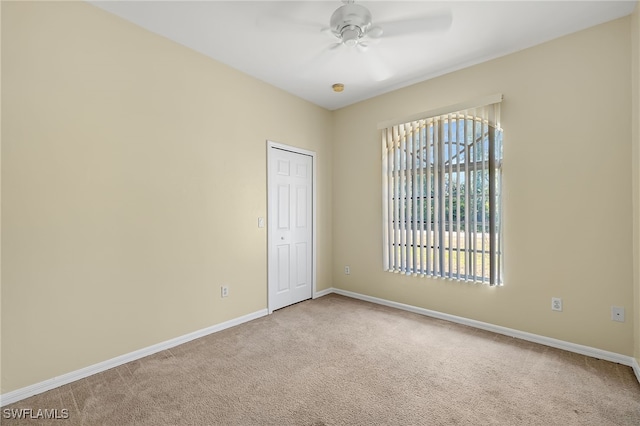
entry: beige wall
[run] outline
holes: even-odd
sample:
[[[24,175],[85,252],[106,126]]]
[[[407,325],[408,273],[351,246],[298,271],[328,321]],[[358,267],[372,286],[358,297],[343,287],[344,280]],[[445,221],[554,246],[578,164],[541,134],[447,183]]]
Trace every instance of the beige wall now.
[[[257,218],[266,216],[266,138],[318,152],[318,290],[331,287],[331,113],[141,29],[86,3],[2,3],[2,8],[2,286],[2,394],[47,379],[193,331],[266,308],[266,228],[257,229]],[[230,285],[230,298],[220,299],[220,284]]]
[[[640,366],[640,7],[637,3],[635,10],[631,18],[632,26],[632,50],[631,54],[632,62],[632,144],[633,148],[632,163],[633,179],[632,183],[633,187],[633,239],[634,291],[635,313],[634,324],[635,358]]]
[[[492,61],[393,92],[337,111],[334,118],[335,146],[333,168],[334,237],[333,242],[333,285],[339,288],[628,355],[633,355],[633,293],[631,170],[630,21],[627,17]],[[381,182],[381,148],[376,123],[492,94],[503,93],[502,118],[505,141],[504,154],[505,286],[498,288],[387,273],[382,271]],[[610,321],[610,305],[625,306],[628,319],[624,324]],[[564,312],[551,312],[551,296],[564,298]],[[343,265],[351,265],[351,276],[343,275]]]

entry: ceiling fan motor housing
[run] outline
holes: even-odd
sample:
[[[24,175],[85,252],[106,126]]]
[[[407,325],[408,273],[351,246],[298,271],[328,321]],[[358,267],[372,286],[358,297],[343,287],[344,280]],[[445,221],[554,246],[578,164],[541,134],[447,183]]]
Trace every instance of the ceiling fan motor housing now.
[[[335,36],[342,40],[343,43],[349,46],[355,46],[371,27],[372,23],[372,16],[368,9],[360,5],[354,4],[345,4],[337,9],[332,15],[330,21],[330,26],[332,31]]]

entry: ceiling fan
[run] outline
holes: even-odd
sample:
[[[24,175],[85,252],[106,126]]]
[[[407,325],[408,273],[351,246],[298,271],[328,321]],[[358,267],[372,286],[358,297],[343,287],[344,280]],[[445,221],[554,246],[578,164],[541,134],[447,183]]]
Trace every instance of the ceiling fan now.
[[[328,29],[339,41],[333,48],[343,45],[350,47],[360,46],[367,47],[367,41],[380,39],[384,34],[385,38],[398,36],[415,34],[421,32],[440,32],[449,29],[452,21],[450,13],[422,17],[404,20],[383,22],[379,25],[373,25],[371,12],[365,7],[350,0],[343,0],[344,4],[334,11],[330,19],[330,25]]]
[[[367,37],[375,39],[383,35],[383,31],[381,27],[372,25],[372,16],[369,10],[365,7],[359,4],[355,4],[353,0],[345,0],[343,5],[333,12],[330,19],[330,30],[334,36],[339,39],[341,44],[352,47],[362,43]]]
[[[263,29],[292,35],[297,34],[305,35],[320,34],[328,35],[334,42],[329,45],[324,45],[311,60],[304,63],[304,68],[299,71],[303,74],[329,69],[338,70],[344,74],[351,74],[354,80],[362,79],[363,71],[376,81],[383,81],[393,76],[393,72],[384,58],[380,55],[385,50],[396,49],[397,44],[385,42],[390,39],[401,38],[399,48],[410,44],[410,37],[445,32],[450,28],[452,21],[451,10],[438,5],[433,6],[430,12],[406,19],[379,21],[375,21],[372,14],[368,8],[351,0],[342,0],[342,5],[333,11],[329,18],[329,26],[324,26],[316,20],[322,2],[283,2],[278,9],[259,18],[257,25]],[[371,8],[381,15],[386,12],[406,11],[411,2],[396,2],[386,1],[371,3]],[[312,7],[316,7],[314,18],[307,18]],[[374,50],[368,47],[378,43],[382,44]]]

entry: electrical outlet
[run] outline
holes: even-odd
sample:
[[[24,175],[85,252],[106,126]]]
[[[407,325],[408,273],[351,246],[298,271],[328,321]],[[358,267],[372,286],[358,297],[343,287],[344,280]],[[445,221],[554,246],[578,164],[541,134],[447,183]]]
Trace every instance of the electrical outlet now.
[[[561,311],[563,310],[562,305],[562,299],[560,298],[552,297],[551,308],[552,310],[557,311]]]
[[[612,306],[611,309],[611,317],[612,321],[623,322],[625,321],[625,318],[624,307]]]
[[[346,266],[345,265],[344,270],[345,275],[350,275],[350,266]]]
[[[224,298],[229,296],[229,287],[225,285],[224,285],[222,286],[221,287],[221,297]]]

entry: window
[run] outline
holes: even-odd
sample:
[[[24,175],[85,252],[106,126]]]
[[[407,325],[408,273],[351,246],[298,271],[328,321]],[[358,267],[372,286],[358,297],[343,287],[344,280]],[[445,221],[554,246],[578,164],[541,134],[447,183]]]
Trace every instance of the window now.
[[[384,267],[386,271],[498,285],[502,285],[502,229],[501,210],[502,131],[499,120],[501,95],[496,95],[484,106],[472,108],[459,108],[403,123],[382,127],[383,161],[383,205]]]

